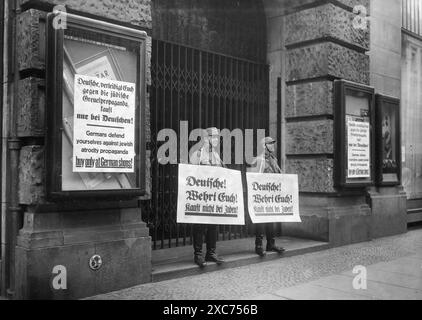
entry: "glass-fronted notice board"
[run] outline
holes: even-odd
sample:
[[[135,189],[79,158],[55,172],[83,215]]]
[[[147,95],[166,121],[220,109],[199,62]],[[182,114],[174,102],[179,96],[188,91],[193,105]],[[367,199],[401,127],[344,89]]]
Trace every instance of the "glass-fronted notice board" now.
[[[374,149],[374,138],[373,127],[375,118],[374,107],[374,89],[369,87],[345,81],[336,81],[335,90],[336,101],[335,106],[336,136],[336,151],[335,160],[336,184],[340,187],[362,187],[374,184],[374,162],[375,158]]]
[[[49,14],[48,60],[51,65],[47,72],[48,117],[49,129],[47,150],[49,163],[48,178],[50,195],[101,196],[125,194],[130,195],[142,195],[144,186],[145,136],[144,132],[145,82],[145,40],[146,36],[144,32],[78,16],[66,15],[67,28],[63,30],[55,30],[53,21],[58,14]]]

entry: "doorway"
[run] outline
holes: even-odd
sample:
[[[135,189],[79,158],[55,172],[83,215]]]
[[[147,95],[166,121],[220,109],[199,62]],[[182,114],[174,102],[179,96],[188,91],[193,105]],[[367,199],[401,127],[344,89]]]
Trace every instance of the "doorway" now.
[[[245,129],[265,129],[268,134],[268,75],[269,69],[268,65],[158,40],[153,40],[151,103],[151,138],[152,200],[143,203],[143,218],[150,228],[154,250],[191,245],[192,241],[191,225],[177,224],[177,207],[178,165],[159,165],[157,158],[157,152],[160,146],[157,142],[158,133],[163,129],[173,129],[179,136],[180,121],[186,121],[189,125],[189,131],[200,128],[216,127],[229,130],[240,129],[245,133]],[[248,216],[246,226],[220,226],[218,232],[219,241],[232,240],[250,237],[254,234],[254,228]],[[247,167],[233,164],[230,168],[245,171]]]

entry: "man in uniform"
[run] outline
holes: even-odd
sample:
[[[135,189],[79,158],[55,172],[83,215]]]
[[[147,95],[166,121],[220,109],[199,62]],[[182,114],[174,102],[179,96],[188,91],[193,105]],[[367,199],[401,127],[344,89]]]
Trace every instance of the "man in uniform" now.
[[[260,173],[281,174],[283,173],[280,167],[279,167],[277,159],[275,155],[275,145],[276,141],[270,137],[265,137],[261,142],[264,149],[263,153],[257,157],[256,161],[256,165],[253,171]],[[263,248],[264,232],[266,233],[266,237],[267,241],[266,251],[271,252],[276,252],[280,254],[286,251],[284,248],[276,246],[275,241],[275,237],[274,224],[258,224],[256,227],[256,253],[260,256],[265,256],[265,252]]]
[[[200,268],[204,268],[206,266],[206,262],[214,262],[220,265],[225,262],[223,259],[219,258],[216,253],[217,231],[217,225],[193,225],[193,237],[194,257],[194,261]],[[206,130],[207,135],[204,139],[205,142],[203,147],[195,154],[191,156],[191,164],[196,165],[200,165],[221,167],[225,167],[216,148],[220,145],[220,131],[216,128],[210,128]],[[203,237],[206,230],[206,239],[207,253],[204,261],[202,253],[204,239]]]

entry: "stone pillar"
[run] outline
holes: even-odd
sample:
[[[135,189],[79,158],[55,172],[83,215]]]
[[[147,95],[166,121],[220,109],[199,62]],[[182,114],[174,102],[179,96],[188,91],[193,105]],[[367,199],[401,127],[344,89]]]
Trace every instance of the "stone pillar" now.
[[[76,299],[130,287],[151,281],[151,241],[148,228],[142,221],[139,201],[71,201],[60,203],[47,203],[45,195],[45,172],[50,169],[45,167],[45,66],[45,38],[46,34],[45,21],[47,13],[52,11],[54,5],[62,4],[74,13],[88,14],[92,17],[120,23],[124,22],[144,29],[150,34],[152,26],[151,19],[150,0],[117,1],[77,0],[20,1],[22,12],[18,15],[17,56],[21,78],[19,85],[18,121],[17,126],[20,137],[24,143],[20,155],[20,183],[19,192],[20,204],[24,212],[23,227],[20,232],[16,252],[16,299]],[[53,271],[56,266],[66,267],[67,290],[56,290],[50,286],[54,276]],[[96,272],[90,269],[89,260],[94,255],[100,255],[104,266]],[[151,81],[150,69],[151,49],[151,37],[147,42],[147,86]],[[150,139],[149,118],[149,97],[147,96],[146,116],[147,132],[147,143]],[[147,187],[150,188],[150,172],[147,172]],[[148,157],[146,168],[150,167]],[[150,195],[150,189],[146,193]]]
[[[347,192],[336,189],[334,179],[334,111],[336,107],[333,100],[333,80],[343,79],[367,85],[370,83],[369,57],[366,53],[369,49],[369,24],[367,29],[355,28],[353,22],[356,16],[353,12],[354,5],[365,5],[369,14],[369,0],[343,0],[341,1],[307,1],[306,5],[294,9],[284,17],[284,27],[286,55],[286,102],[285,107],[286,129],[286,164],[287,172],[299,175],[301,197],[300,206],[303,224],[283,224],[283,235],[291,235],[332,242],[334,246],[364,241],[371,239],[371,211],[366,198],[366,190]]]
[[[375,89],[377,93],[394,97],[401,100],[401,82],[402,30],[401,1],[389,0],[371,0],[371,42],[369,55],[371,72],[370,77],[370,83]],[[370,198],[372,210],[372,229],[374,238],[385,237],[407,232],[407,196],[402,187],[382,187],[370,189]]]

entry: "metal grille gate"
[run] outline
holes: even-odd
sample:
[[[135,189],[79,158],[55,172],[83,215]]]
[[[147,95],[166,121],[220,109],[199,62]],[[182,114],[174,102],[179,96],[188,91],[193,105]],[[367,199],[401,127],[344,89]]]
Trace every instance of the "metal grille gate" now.
[[[180,121],[189,121],[189,132],[194,129],[214,126],[223,129],[264,129],[268,132],[269,115],[268,110],[268,66],[232,57],[200,50],[153,39],[152,61],[151,114],[151,140],[152,200],[143,204],[143,218],[150,228],[154,250],[188,245],[192,244],[191,225],[177,225],[177,193],[178,171],[177,165],[160,165],[157,160],[157,152],[160,145],[157,144],[157,136],[160,130],[167,128],[172,129],[179,134]],[[219,241],[243,238],[251,236],[254,230],[249,217],[246,217],[247,225],[243,227],[219,226]],[[230,168],[244,170],[243,166],[230,166]]]

